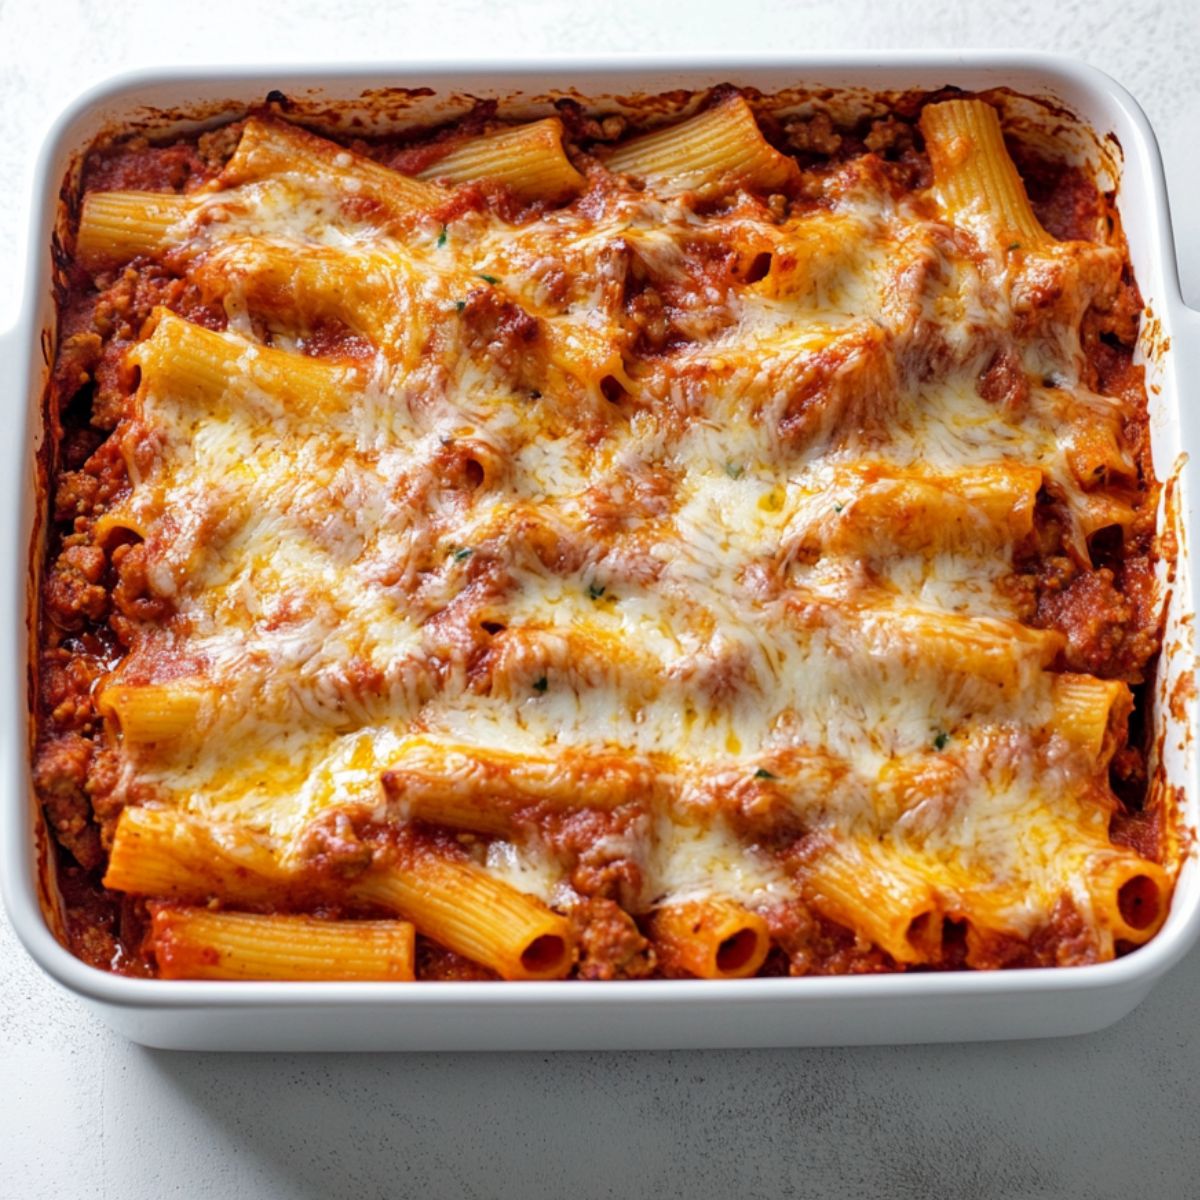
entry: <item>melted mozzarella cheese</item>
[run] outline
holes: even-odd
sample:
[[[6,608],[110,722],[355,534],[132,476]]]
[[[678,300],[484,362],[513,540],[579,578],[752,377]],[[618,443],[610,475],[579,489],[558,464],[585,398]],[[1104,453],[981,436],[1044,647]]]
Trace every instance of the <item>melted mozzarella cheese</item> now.
[[[145,383],[141,418],[160,446],[153,467],[138,479],[132,507],[173,515],[170,539],[152,539],[154,583],[177,603],[173,629],[220,696],[198,741],[125,750],[141,781],[181,808],[269,833],[291,855],[308,823],[330,806],[383,804],[380,779],[412,729],[482,748],[542,754],[571,746],[670,756],[682,778],[732,770],[749,777],[788,748],[821,748],[851,772],[808,817],[833,838],[871,836],[956,886],[1003,887],[1013,928],[1031,929],[1077,866],[1095,816],[1068,800],[1087,780],[1065,768],[1052,787],[1035,776],[1028,753],[1013,770],[967,756],[961,801],[927,821],[919,805],[896,821],[878,785],[896,762],[988,743],[998,730],[1038,730],[1052,718],[1049,682],[1035,670],[1015,694],[909,639],[897,614],[917,609],[1015,621],[1010,547],[789,561],[780,547],[797,521],[846,503],[844,466],[864,457],[929,474],[1004,461],[1034,465],[1066,487],[1063,433],[1046,405],[1011,416],[977,395],[976,380],[995,340],[1012,332],[1012,300],[916,205],[860,183],[837,194],[834,210],[776,225],[739,216],[719,236],[771,246],[772,270],[755,284],[710,278],[688,247],[718,226],[681,200],[629,192],[596,218],[574,205],[512,226],[478,212],[399,236],[346,216],[333,194],[271,180],[212,194],[176,233],[198,258],[244,236],[369,255],[379,306],[365,323],[385,333],[342,405],[309,410],[253,386],[249,343],[220,401],[199,412],[190,397]],[[642,844],[608,848],[641,864],[646,903],[720,893],[759,907],[796,895],[798,881],[724,822],[658,813]],[[572,900],[564,867],[539,843],[492,842],[483,861],[497,877],[555,904]],[[620,298],[633,270],[671,299],[683,341],[668,350],[639,356]],[[477,625],[484,618],[505,630],[537,675],[472,676],[488,646]],[[463,484],[445,464],[467,440],[500,464],[482,485]],[[1039,344],[1037,370],[1075,374],[1070,340]],[[252,344],[254,324],[248,303],[231,287],[230,330]],[[507,342],[503,323],[519,310],[539,324],[527,343]],[[274,344],[300,353],[305,330],[278,327]],[[624,395],[614,403],[599,384],[618,362]],[[473,323],[474,305],[492,306],[492,325]],[[788,604],[807,596],[804,620]]]

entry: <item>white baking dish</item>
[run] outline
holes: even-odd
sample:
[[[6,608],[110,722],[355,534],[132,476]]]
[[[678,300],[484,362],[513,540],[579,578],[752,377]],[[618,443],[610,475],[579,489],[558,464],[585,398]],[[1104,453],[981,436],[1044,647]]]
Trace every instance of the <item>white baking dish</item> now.
[[[1112,80],[1078,63],[1040,56],[874,54],[822,57],[544,62],[503,69],[484,65],[168,72],[119,79],[81,98],[57,122],[40,157],[32,203],[25,303],[20,324],[0,341],[6,411],[0,485],[5,489],[0,554],[9,567],[0,608],[4,782],[0,803],[3,896],[18,934],[38,963],[124,1035],[153,1046],[197,1049],[502,1049],[710,1047],[935,1041],[1050,1036],[1094,1031],[1126,1015],[1193,943],[1200,929],[1200,870],[1193,854],[1183,868],[1169,920],[1151,944],[1111,964],[1051,970],[713,982],[344,984],[175,982],[127,979],[92,969],[64,950],[51,932],[56,910],[38,870],[39,822],[28,776],[28,683],[31,544],[37,554],[39,496],[35,450],[41,439],[41,399],[52,348],[51,247],[64,175],[96,134],[169,112],[211,118],[234,115],[275,88],[303,102],[366,100],[375,118],[406,121],[458,111],[465,95],[505,99],[507,111],[535,111],[549,93],[596,97],[700,88],[724,81],[772,92],[790,87],[899,91],[954,85],[976,90],[1000,86],[1057,101],[1100,135],[1114,175],[1136,275],[1153,318],[1144,323],[1155,463],[1164,479],[1184,454],[1200,452],[1200,411],[1182,404],[1185,386],[1200,384],[1200,314],[1185,307],[1180,295],[1162,169],[1153,135],[1137,103]],[[1198,602],[1183,536],[1172,590],[1166,649],[1157,682],[1156,727],[1167,782],[1182,789],[1188,828],[1200,827],[1190,690],[1178,682],[1195,670],[1189,630]],[[1193,468],[1182,468],[1175,496],[1182,533],[1194,528]],[[404,89],[432,88],[433,96],[413,96]]]

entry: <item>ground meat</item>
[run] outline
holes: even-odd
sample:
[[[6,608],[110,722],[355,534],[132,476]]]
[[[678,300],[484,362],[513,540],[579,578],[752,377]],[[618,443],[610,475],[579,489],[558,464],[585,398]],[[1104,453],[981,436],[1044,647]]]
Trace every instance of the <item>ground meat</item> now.
[[[491,286],[471,289],[461,313],[468,342],[472,349],[488,357],[521,386],[528,386],[537,382],[536,372],[527,373],[525,359],[539,339],[540,327],[538,319]]]
[[[1012,348],[996,352],[977,382],[977,392],[983,399],[1000,407],[1008,414],[1018,414],[1023,410],[1029,399],[1031,388],[1020,357]]]
[[[564,127],[565,138],[571,143],[588,142],[611,142],[621,139],[628,125],[627,118],[618,114],[596,117],[588,115],[577,102],[562,98],[555,103]]]
[[[807,118],[793,118],[785,121],[783,126],[788,146],[802,153],[827,157],[836,154],[842,145],[843,137],[835,130],[831,117],[827,113],[819,112]]]
[[[119,752],[115,746],[96,745],[89,765],[86,790],[91,800],[94,816],[100,827],[101,841],[106,849],[110,847],[117,819],[124,805],[123,794],[117,789],[120,779],[121,761]]]
[[[1105,210],[1105,198],[1083,170],[1067,163],[1043,158],[1034,150],[1019,143],[1009,141],[1008,148],[1021,175],[1034,212],[1042,226],[1054,237],[1061,240],[1097,240],[1101,232]]]
[[[1118,798],[1135,806],[1145,794],[1148,782],[1144,751],[1137,745],[1125,745],[1115,753],[1110,763],[1110,776],[1114,792]],[[1135,710],[1137,706],[1135,698]]]
[[[637,349],[644,353],[661,351],[666,345],[672,333],[672,328],[661,295],[655,287],[647,285],[627,299],[625,308],[634,329],[637,340]]]
[[[116,438],[109,438],[93,450],[77,465],[80,470],[62,473],[59,477],[55,508],[62,512],[62,520],[91,516],[113,502],[128,487],[128,470]]]
[[[83,467],[87,462],[105,443],[105,431],[94,429],[89,425],[73,424],[64,430],[59,449],[60,462],[63,470],[75,470]]]
[[[773,943],[784,955],[787,963],[786,973],[795,976],[808,974],[814,966],[813,943],[819,936],[818,924],[804,903],[796,901],[770,909],[764,914]]]
[[[637,911],[642,899],[643,875],[639,864],[622,852],[623,844],[638,845],[644,836],[640,828],[645,816],[638,805],[630,805],[609,811],[586,809],[571,811],[533,809],[522,816],[568,870],[571,885],[581,896],[616,900],[623,909]]]
[[[85,165],[84,190],[138,190],[159,192],[192,190],[216,173],[212,163],[206,161],[195,145],[187,140],[164,146],[152,146],[145,137],[138,136],[125,140],[110,148],[90,153]]]
[[[446,156],[460,139],[456,136],[450,136],[413,146],[402,147],[381,160],[391,169],[409,175],[416,175],[436,165],[438,161]]]
[[[105,351],[97,365],[95,375],[96,388],[93,395],[92,424],[98,428],[108,430],[114,428],[126,411],[127,403],[136,386],[137,372],[127,361],[127,352],[131,343],[114,339],[106,344]]]
[[[92,749],[92,741],[73,733],[68,733],[44,742],[38,749],[33,772],[34,786],[43,805],[47,820],[60,842],[82,866],[93,869],[103,861],[99,833],[91,818],[91,807],[85,788]]]
[[[873,121],[869,132],[864,139],[864,145],[868,151],[885,156],[899,156],[911,151],[914,146],[914,132],[912,126],[891,116]]]
[[[1063,895],[1056,904],[1046,924],[1024,939],[992,930],[972,928],[967,935],[967,964],[976,969],[997,969],[1015,967],[1043,967],[1081,965],[1096,962],[1099,956],[1094,937],[1070,898]]]
[[[1139,289],[1126,270],[1116,284],[1114,292],[1103,308],[1089,309],[1082,331],[1082,339],[1090,354],[1101,353],[1101,370],[1097,380],[1101,390],[1127,399],[1131,408],[1142,410],[1141,399],[1144,393],[1144,367],[1132,365],[1132,352],[1137,341],[1144,305]],[[1108,353],[1099,352],[1095,341],[1106,337],[1108,341],[1102,343]]]
[[[487,207],[487,196],[480,185],[472,182],[456,186],[445,201],[430,213],[430,220],[443,226],[468,213],[484,211]]]
[[[641,352],[650,354],[673,349],[690,342],[714,337],[737,318],[729,302],[730,292],[744,283],[743,253],[729,244],[726,238],[697,238],[682,247],[687,267],[665,271],[635,251],[627,252],[623,265],[613,267],[622,274],[621,300]]]
[[[359,838],[352,815],[342,810],[334,810],[314,820],[306,830],[300,846],[299,857],[316,871],[346,879],[360,874],[371,864],[373,847]]]
[[[43,590],[46,613],[57,625],[66,630],[79,629],[86,620],[99,621],[108,609],[108,592],[101,584],[106,565],[105,555],[98,547],[87,545],[68,546],[61,552],[46,579]]]
[[[92,379],[92,374],[101,356],[103,345],[101,337],[93,330],[89,329],[66,336],[59,350],[54,369],[54,385],[59,395],[68,399]]]
[[[1066,637],[1065,664],[1069,670],[1107,677],[1121,676],[1129,671],[1139,654],[1138,647],[1127,645],[1134,623],[1134,607],[1114,584],[1114,575],[1111,569],[1064,571],[1063,560],[1057,559],[1055,568],[1042,571],[1035,622],[1038,627],[1060,630]]]
[[[197,142],[197,152],[207,171],[215,175],[219,173],[236,149],[244,127],[244,122],[238,121],[220,127],[200,135]]]
[[[194,322],[209,328],[222,329],[227,325],[224,310],[219,304],[206,301],[198,285],[175,276],[163,264],[140,262],[135,266],[127,267],[115,277],[101,293],[96,303],[95,326],[105,336],[127,341],[138,337],[142,326],[157,306],[164,306]]]
[[[648,977],[655,970],[655,954],[648,941],[641,934],[632,918],[614,902],[599,897],[581,900],[571,911],[571,921],[576,934],[579,955],[578,978],[594,980]]]
[[[814,933],[810,939],[806,973],[817,975],[852,975],[895,971],[902,968],[887,954],[879,948],[861,943],[851,931],[831,921],[818,917]]]
[[[610,856],[602,847],[589,847],[580,857],[570,876],[571,886],[582,895],[597,897],[615,897],[624,905],[635,905],[641,897],[643,878],[640,867],[630,859]]]
[[[87,653],[79,646],[73,645],[69,648],[60,647],[46,651],[42,656],[42,703],[50,718],[56,731],[85,731],[94,719],[93,687],[97,680],[109,667],[106,657]]]
[[[94,474],[78,471],[69,471],[61,474],[58,479],[58,484],[55,494],[55,509],[54,518],[57,522],[73,524],[75,518],[90,515],[93,510],[100,487],[100,482]]]
[[[1128,319],[1123,310],[1129,300],[1121,299],[1108,313],[1102,314],[1090,309],[1084,320],[1081,336],[1086,355],[1086,367],[1084,381],[1090,388],[1103,394],[1121,398],[1129,406],[1131,418],[1145,421],[1145,408],[1141,400],[1145,387],[1144,366],[1132,364],[1131,344],[1120,343],[1112,328]]]
[[[1038,965],[1074,966],[1095,962],[1099,957],[1093,931],[1069,896],[1062,896],[1056,904],[1046,926],[1031,935],[1029,947],[1030,957]]]
[[[93,877],[73,864],[59,872],[60,889],[63,893],[65,920],[70,947],[73,953],[87,963],[99,969],[113,969],[121,954],[121,946],[116,934],[118,907],[112,897],[101,893]]]

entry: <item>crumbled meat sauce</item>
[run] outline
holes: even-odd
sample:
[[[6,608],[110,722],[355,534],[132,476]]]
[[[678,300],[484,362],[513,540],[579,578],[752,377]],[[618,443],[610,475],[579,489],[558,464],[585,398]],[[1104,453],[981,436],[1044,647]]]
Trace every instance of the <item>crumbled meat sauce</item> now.
[[[597,897],[583,899],[572,907],[570,916],[576,934],[579,957],[578,976],[583,979],[603,980],[644,978],[654,973],[656,962],[654,950],[627,912],[614,901]]]
[[[979,380],[978,391],[982,398],[996,405],[1008,414],[1019,415],[1030,398],[1030,384],[1019,355],[1011,348],[996,353]]]

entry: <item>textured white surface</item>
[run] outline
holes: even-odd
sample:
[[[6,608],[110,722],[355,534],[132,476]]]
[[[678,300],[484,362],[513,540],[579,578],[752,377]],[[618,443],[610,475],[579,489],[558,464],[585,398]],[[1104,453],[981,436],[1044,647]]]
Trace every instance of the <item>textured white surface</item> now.
[[[1200,1097],[1200,1044],[1194,999],[1200,986],[1200,952],[1193,954],[1132,1017],[1106,1033],[1072,1041],[926,1048],[614,1055],[398,1056],[200,1056],[147,1051],[122,1043],[40,975],[0,921],[0,1196],[156,1200],[160,1197],[519,1197],[752,1196],[815,1198],[1151,1197],[1172,1200],[1200,1194],[1196,1104]],[[1186,297],[1200,305],[1200,217],[1190,197],[1200,194],[1200,13],[1193,1],[1017,3],[744,0],[683,5],[613,0],[588,8],[545,0],[529,3],[293,1],[289,7],[231,0],[194,3],[22,3],[0,0],[0,229],[20,228],[35,144],[57,111],[81,88],[127,68],[177,63],[386,59],[612,51],[686,51],[1020,46],[1074,53],[1119,78],[1142,102],[1163,143]],[[0,239],[0,329],[15,319],[16,242]]]

